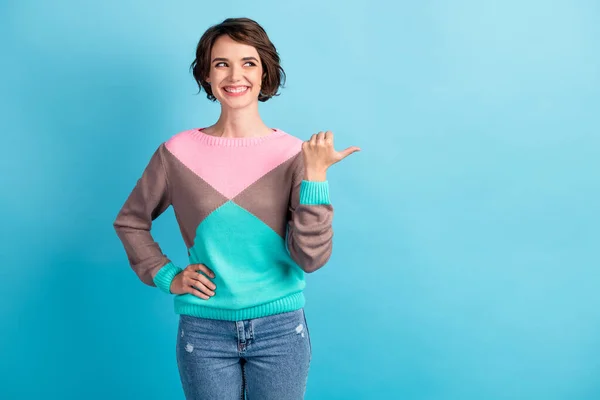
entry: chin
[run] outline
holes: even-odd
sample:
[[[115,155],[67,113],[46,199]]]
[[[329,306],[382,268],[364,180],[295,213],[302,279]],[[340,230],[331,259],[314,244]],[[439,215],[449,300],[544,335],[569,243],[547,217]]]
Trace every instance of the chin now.
[[[219,100],[222,106],[225,106],[231,109],[242,109],[252,105],[258,102],[258,96],[256,96],[252,93],[248,93],[248,97],[233,98],[227,97]]]
[[[247,107],[250,106],[256,102],[252,101],[239,102],[233,101],[235,102],[229,101],[224,101],[226,102],[221,102],[221,105],[226,107],[230,109],[242,109]],[[256,101],[257,103],[257,98]]]

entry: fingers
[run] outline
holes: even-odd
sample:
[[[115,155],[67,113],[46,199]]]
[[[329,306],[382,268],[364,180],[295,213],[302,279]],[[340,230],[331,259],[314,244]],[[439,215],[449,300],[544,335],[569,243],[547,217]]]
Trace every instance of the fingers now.
[[[192,294],[205,300],[208,300],[210,297],[202,292],[195,288],[190,286],[187,290],[188,290],[187,293]]]
[[[190,270],[195,272],[195,271],[199,270],[203,272],[208,276],[212,278],[216,277],[215,276],[214,272],[207,267],[206,265],[202,264],[191,264],[185,269]]]
[[[200,282],[192,279],[188,279],[186,286],[188,293],[196,294],[197,293],[201,294],[201,298],[208,300],[211,297],[215,295],[215,292],[211,290],[206,286]]]
[[[184,271],[183,281],[184,289],[186,292],[206,300],[215,295],[216,285],[203,274],[207,275],[214,279],[215,273],[203,264],[190,264]],[[201,270],[204,274],[196,272]]]
[[[191,274],[187,277],[191,281],[191,285],[194,286],[198,287],[200,285],[213,291],[216,289],[216,285],[203,275],[198,273],[189,273]],[[214,293],[210,294],[214,296]]]
[[[360,147],[354,146],[349,147],[341,151],[335,151],[334,146],[334,134],[330,131],[321,131],[312,135],[309,140],[302,143],[302,149],[305,155],[312,157],[313,163],[320,161],[328,167],[338,162],[357,151],[361,151]]]
[[[321,131],[316,134],[312,135],[308,142],[312,146],[322,145],[327,144],[333,144],[333,133],[330,131]]]
[[[317,134],[317,138],[316,140],[318,145],[320,145],[324,144],[325,140],[325,132],[320,132]]]

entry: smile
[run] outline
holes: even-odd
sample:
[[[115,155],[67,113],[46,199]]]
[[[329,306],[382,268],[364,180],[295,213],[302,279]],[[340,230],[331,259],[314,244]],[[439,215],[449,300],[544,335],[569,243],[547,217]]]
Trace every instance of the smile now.
[[[234,94],[238,94],[246,92],[249,88],[246,86],[240,86],[236,87],[224,87],[224,91]]]

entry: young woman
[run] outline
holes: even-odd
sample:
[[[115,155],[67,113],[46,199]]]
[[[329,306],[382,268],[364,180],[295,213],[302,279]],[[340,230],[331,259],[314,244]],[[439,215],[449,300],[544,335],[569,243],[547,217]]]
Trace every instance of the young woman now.
[[[303,399],[311,356],[310,337],[304,313],[305,274],[323,267],[332,253],[332,212],[326,175],[327,168],[360,149],[354,146],[341,151],[334,150],[332,132],[320,132],[303,141],[279,129],[269,128],[260,117],[258,104],[275,96],[285,77],[276,49],[261,26],[248,18],[226,20],[208,29],[200,39],[192,67],[194,77],[209,99],[221,103],[221,113],[217,122],[208,127],[180,132],[161,143],[114,221],[114,226],[127,254],[131,267],[143,282],[174,296],[174,310],[179,315],[176,354],[183,389],[187,399],[223,399],[280,400]],[[151,225],[169,206],[173,207],[183,238],[188,249],[189,265],[182,269],[165,256],[150,233]]]

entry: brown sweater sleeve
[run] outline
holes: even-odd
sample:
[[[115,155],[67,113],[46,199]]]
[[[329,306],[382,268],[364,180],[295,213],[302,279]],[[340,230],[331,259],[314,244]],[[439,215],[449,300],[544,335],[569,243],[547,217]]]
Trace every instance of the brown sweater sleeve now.
[[[163,162],[163,153],[166,149],[163,142],[154,153],[140,178],[119,212],[113,224],[115,230],[124,247],[131,267],[142,281],[151,286],[157,286],[153,280],[159,269],[171,262],[162,252],[158,244],[153,238],[150,232],[153,221],[165,211],[171,204],[166,172]]]
[[[325,265],[332,253],[333,235],[332,223],[333,217],[333,208],[330,202],[328,182],[309,181],[303,180],[304,168],[302,154],[299,154],[295,163],[293,183],[289,207],[290,215],[286,235],[288,251],[293,260],[307,273],[313,272]]]

